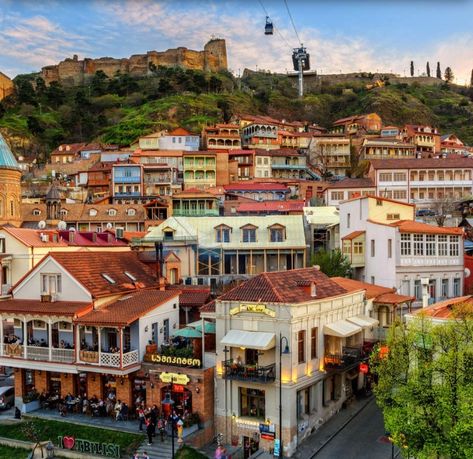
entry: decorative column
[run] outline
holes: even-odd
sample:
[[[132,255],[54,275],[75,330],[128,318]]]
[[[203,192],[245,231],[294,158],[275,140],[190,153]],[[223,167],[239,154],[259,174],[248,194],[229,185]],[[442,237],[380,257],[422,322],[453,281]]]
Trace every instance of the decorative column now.
[[[76,325],[75,328],[75,341],[74,345],[76,361],[79,362],[80,360],[80,350],[81,346],[80,337],[80,325]]]
[[[119,329],[119,336],[120,354],[120,367],[123,368],[123,329],[121,326]]]
[[[100,366],[101,360],[101,332],[102,328],[101,327],[97,327],[98,335],[98,362]]]
[[[23,358],[26,359],[27,357],[27,321],[25,315],[23,318]]]
[[[49,357],[49,361],[52,361],[52,323],[51,318],[48,318],[48,345]]]

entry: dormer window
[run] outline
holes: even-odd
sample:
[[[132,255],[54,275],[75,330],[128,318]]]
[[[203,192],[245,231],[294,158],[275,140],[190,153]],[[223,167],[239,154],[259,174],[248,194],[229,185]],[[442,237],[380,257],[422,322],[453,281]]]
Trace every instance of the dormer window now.
[[[127,208],[127,215],[130,216],[135,216],[136,212],[137,211],[133,208],[129,208],[128,210]]]
[[[137,279],[134,275],[127,271],[124,272],[124,273],[128,278],[134,282],[138,281],[137,280]]]
[[[242,242],[256,242],[256,231],[257,227],[253,225],[249,224],[242,227],[241,226],[242,234]]]
[[[216,234],[216,242],[219,243],[228,243],[230,242],[230,238],[231,228],[225,225],[220,225],[215,228]]]
[[[38,216],[41,215],[41,210],[39,209],[33,209],[33,212],[32,212],[34,216]]]
[[[269,227],[270,235],[270,241],[273,242],[284,242],[285,238],[285,227],[281,225],[277,224],[276,224]]]
[[[116,284],[116,281],[110,276],[106,273],[101,273],[102,277],[106,280],[111,284]]]
[[[111,216],[116,216],[117,214],[117,210],[115,209],[109,209],[108,211],[108,215]]]
[[[67,216],[68,212],[69,211],[65,209],[61,209],[60,211],[60,215],[63,217]]]
[[[96,216],[97,214],[97,210],[93,208],[89,210],[89,216]]]
[[[49,295],[53,294],[60,293],[62,289],[61,274],[41,274],[41,294],[45,295]]]
[[[164,241],[172,241],[174,238],[174,230],[171,228],[165,228],[163,231],[163,237]]]

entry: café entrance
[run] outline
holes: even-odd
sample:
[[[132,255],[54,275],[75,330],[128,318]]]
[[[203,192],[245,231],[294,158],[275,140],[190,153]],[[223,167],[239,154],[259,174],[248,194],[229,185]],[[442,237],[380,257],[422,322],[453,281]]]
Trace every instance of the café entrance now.
[[[172,392],[171,389],[171,385],[164,386],[161,390],[161,400],[163,400],[167,393],[171,393],[171,398],[174,402],[173,408],[178,415],[182,416],[186,413],[187,414],[192,414],[192,395],[191,391],[186,388],[182,385],[176,384],[172,384]],[[163,411],[166,416],[170,415],[171,406],[167,405],[163,405]]]

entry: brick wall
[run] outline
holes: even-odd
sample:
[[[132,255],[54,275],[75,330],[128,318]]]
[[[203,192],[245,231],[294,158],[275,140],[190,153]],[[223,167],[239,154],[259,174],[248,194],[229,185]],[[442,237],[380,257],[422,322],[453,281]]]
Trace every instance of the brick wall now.
[[[93,373],[88,373],[87,376],[87,394],[88,398],[90,398],[95,395],[99,398],[103,398],[103,390],[101,378],[101,375]]]
[[[131,408],[133,407],[132,392],[132,381],[128,378],[117,378],[116,387],[116,394],[117,400],[124,402]]]
[[[69,393],[70,393],[75,396],[76,388],[75,379],[75,375],[65,373],[61,373],[61,397],[65,397]]]
[[[35,383],[36,390],[40,393],[44,391],[48,391],[47,378],[48,372],[44,371],[40,371],[36,370],[34,375]]]
[[[24,381],[24,371],[26,370],[20,369],[15,369],[14,376],[15,397],[22,397],[23,395]]]

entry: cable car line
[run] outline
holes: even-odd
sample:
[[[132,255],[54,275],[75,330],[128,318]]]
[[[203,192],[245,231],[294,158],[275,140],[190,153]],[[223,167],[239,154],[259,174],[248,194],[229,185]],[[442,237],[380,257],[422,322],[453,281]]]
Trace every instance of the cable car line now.
[[[286,43],[287,47],[288,47],[292,50],[293,47],[290,45],[288,41],[280,31],[278,27],[274,26],[274,24],[273,23],[273,28],[283,41]],[[268,20],[269,19],[272,23],[271,18],[271,17],[268,12],[261,0],[258,0],[258,1],[262,8],[266,16],[266,20]]]
[[[295,33],[299,43],[302,48],[302,41],[301,41],[295,25],[293,18],[288,5],[287,0],[284,0],[285,5],[290,19]]]

